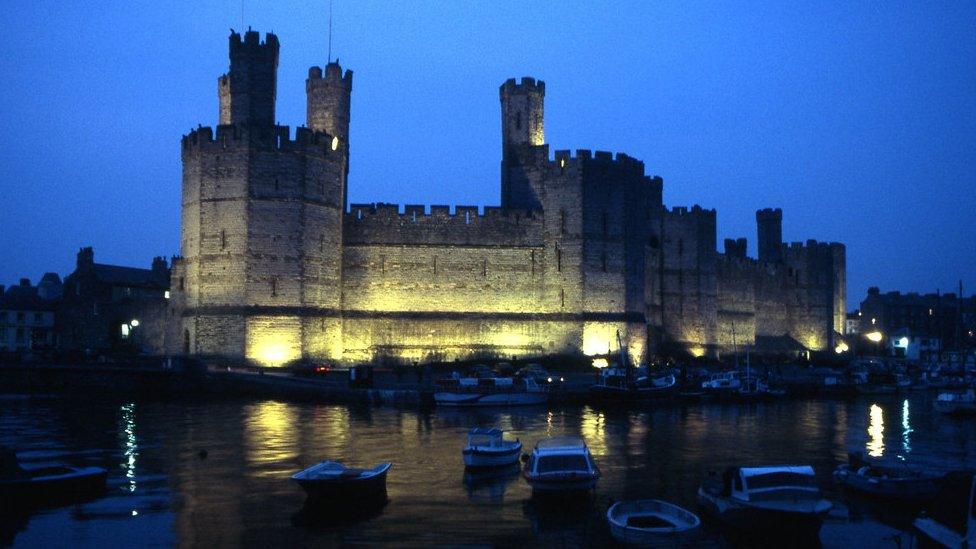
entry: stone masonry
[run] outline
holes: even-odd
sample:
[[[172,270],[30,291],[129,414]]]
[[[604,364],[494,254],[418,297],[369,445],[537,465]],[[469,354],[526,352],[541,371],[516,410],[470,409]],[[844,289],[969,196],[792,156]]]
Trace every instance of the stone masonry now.
[[[500,207],[346,204],[352,74],[333,62],[309,69],[307,123],[294,132],[274,123],[279,43],[276,36],[230,33],[230,71],[218,79],[220,126],[197,128],[182,138],[183,179],[181,256],[173,261],[171,292],[172,322],[166,335],[168,352],[243,358],[275,366],[303,357],[351,362],[387,357],[415,360],[564,353],[602,354],[616,349],[618,334],[635,360],[645,360],[668,345],[698,356],[731,351],[734,330],[737,346],[752,346],[758,336],[790,336],[812,351],[830,348],[844,321],[844,245],[833,243],[784,244],[781,240],[782,210],[758,211],[759,260],[747,258],[745,238],[726,242],[725,254],[716,250],[716,212],[698,207],[665,208],[662,202],[663,180],[645,175],[644,163],[622,153],[550,151],[544,137],[544,83],[528,77],[505,82],[500,89],[503,146]]]

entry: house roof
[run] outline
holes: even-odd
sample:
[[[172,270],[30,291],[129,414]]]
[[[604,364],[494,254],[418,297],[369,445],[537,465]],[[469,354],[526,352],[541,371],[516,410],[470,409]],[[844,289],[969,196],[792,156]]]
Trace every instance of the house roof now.
[[[124,286],[138,286],[162,289],[168,288],[169,284],[165,277],[152,270],[129,267],[101,264],[93,264],[94,275],[101,281],[106,283]]]
[[[784,334],[779,336],[756,336],[755,350],[763,352],[800,352],[809,350],[788,334]]]
[[[56,302],[42,299],[38,294],[37,286],[12,286],[0,295],[0,309],[6,310],[23,311],[38,311],[53,310]]]

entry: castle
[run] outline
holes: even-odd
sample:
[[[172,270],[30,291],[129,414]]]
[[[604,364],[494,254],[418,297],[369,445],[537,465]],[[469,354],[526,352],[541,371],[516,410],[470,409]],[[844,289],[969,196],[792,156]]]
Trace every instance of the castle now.
[[[219,126],[197,128],[182,138],[182,255],[172,265],[168,352],[247,358],[263,365],[281,365],[300,356],[361,362],[387,356],[410,360],[568,353],[601,354],[616,349],[618,332],[636,362],[671,348],[699,356],[731,351],[733,344],[761,351],[763,339],[787,339],[806,351],[832,349],[845,320],[845,247],[838,243],[782,243],[780,209],[757,211],[759,260],[746,257],[746,239],[726,240],[723,254],[716,250],[716,211],[699,207],[666,209],[662,203],[662,178],[646,176],[643,163],[622,153],[550,151],[544,140],[544,83],[528,77],[505,82],[500,89],[503,146],[500,207],[346,204],[352,74],[333,62],[308,70],[306,125],[294,131],[274,123],[279,39],[250,31],[230,34],[230,70],[218,79]]]

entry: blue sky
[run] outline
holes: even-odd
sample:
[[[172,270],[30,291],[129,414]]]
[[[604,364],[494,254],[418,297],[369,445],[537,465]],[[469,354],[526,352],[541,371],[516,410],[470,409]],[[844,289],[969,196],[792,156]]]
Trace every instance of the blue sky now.
[[[700,204],[718,210],[719,238],[746,236],[755,255],[755,209],[783,207],[785,240],[845,241],[851,309],[872,284],[886,290],[953,291],[961,278],[968,294],[976,290],[976,3],[758,2],[620,2],[433,2],[425,4],[334,0],[334,52],[354,73],[349,201],[495,205],[499,202],[500,121],[497,88],[506,78],[530,75],[546,81],[546,138],[553,148],[622,151],[646,161],[647,173],[664,177],[667,206]],[[226,70],[228,29],[241,29],[241,2],[62,2],[13,0],[0,13],[6,40],[0,66],[6,80],[0,91],[0,285],[26,275],[35,282],[44,271],[71,272],[78,247],[93,245],[98,262],[148,267],[153,256],[179,253],[180,136],[192,127],[217,123],[216,77]],[[328,0],[296,2],[243,2],[244,26],[277,33],[281,41],[277,117],[293,127],[305,122],[304,81],[309,66],[327,62]]]

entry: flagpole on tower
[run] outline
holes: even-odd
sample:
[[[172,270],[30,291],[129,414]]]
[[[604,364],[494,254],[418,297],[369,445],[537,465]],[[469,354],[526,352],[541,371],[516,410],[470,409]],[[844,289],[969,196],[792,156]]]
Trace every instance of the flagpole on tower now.
[[[333,0],[330,0],[329,3],[330,10],[329,11],[329,25],[328,48],[328,62],[331,63],[332,61],[332,47],[333,25]]]

